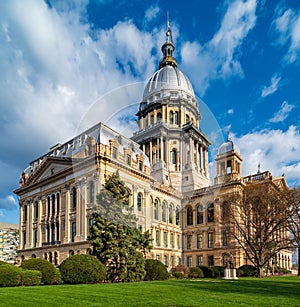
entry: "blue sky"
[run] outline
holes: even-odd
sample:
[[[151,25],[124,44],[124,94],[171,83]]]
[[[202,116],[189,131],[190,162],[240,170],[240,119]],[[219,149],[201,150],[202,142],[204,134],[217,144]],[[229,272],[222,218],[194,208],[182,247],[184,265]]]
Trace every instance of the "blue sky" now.
[[[136,112],[144,83],[154,73],[162,56],[160,48],[164,41],[166,28],[166,13],[168,10],[176,49],[174,54],[182,71],[189,77],[197,96],[203,100],[207,108],[213,115],[224,135],[230,129],[233,141],[239,146],[243,160],[243,174],[256,173],[259,161],[262,171],[269,170],[276,176],[284,174],[290,186],[300,185],[300,112],[299,108],[300,90],[300,2],[292,0],[280,1],[237,0],[227,1],[204,0],[200,1],[89,1],[85,0],[67,1],[10,0],[0,2],[0,125],[1,129],[0,148],[0,221],[18,223],[18,209],[17,200],[12,191],[17,188],[21,171],[35,158],[47,152],[50,147],[57,143],[62,143],[73,137],[80,127],[87,127],[99,121],[107,122],[120,131],[130,133],[132,129],[128,129],[128,115]],[[135,89],[124,95],[120,95],[116,88]],[[212,119],[203,118],[203,128]],[[97,104],[98,112],[88,112]],[[94,113],[86,121],[87,113]],[[210,135],[211,131],[203,131]]]

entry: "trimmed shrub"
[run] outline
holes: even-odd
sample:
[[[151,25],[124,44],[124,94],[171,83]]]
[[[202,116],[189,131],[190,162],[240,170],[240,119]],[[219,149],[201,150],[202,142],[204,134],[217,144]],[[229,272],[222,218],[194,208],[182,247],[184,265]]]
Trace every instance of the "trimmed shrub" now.
[[[62,284],[63,282],[61,277],[61,273],[59,269],[60,268],[55,268],[55,277],[53,283],[54,284]]]
[[[101,282],[105,280],[106,272],[106,267],[94,256],[89,255],[85,254],[77,254],[70,257],[66,259],[60,264],[59,269],[61,273],[61,277],[64,283],[71,284],[79,284],[96,283]]]
[[[19,285],[20,277],[20,273],[21,269],[15,266],[10,264],[5,264],[7,265],[0,265],[0,287],[13,287]]]
[[[244,265],[240,267],[239,270],[242,271],[242,275],[240,276],[246,277],[251,276],[255,276],[257,275],[257,271],[255,267],[251,265]]]
[[[40,285],[41,283],[41,277],[42,275],[40,271],[36,270],[24,270],[20,269],[20,285],[25,286],[31,286]]]
[[[168,273],[166,268],[163,263],[158,260],[150,259],[146,259],[145,269],[146,273],[145,279],[143,279],[147,281],[156,280],[165,280],[169,278],[169,273]]]
[[[56,282],[55,278],[56,278],[55,268],[53,264],[48,261],[44,259],[38,258],[34,258],[23,261],[21,265],[21,268],[27,270],[37,270],[41,272],[42,276],[42,283],[50,285],[51,284],[55,284]]]
[[[190,267],[189,269],[189,273],[188,277],[191,278],[200,278],[204,277],[204,275],[202,271],[199,267]]]
[[[188,266],[184,264],[180,264],[180,265],[175,266],[177,267],[172,268],[171,272],[173,273],[174,272],[179,272],[183,273],[185,278],[188,278],[189,274],[189,268]]]
[[[220,277],[224,277],[224,271],[225,267],[223,266],[214,266],[215,271],[219,271],[218,272],[216,276]]]
[[[205,266],[201,265],[202,266],[196,266],[199,267],[202,271],[203,273],[205,278],[210,278],[215,277],[215,271],[210,267]]]
[[[184,274],[181,272],[174,272],[172,273],[173,277],[175,277],[177,279],[184,279]]]
[[[214,278],[224,276],[224,272],[223,270],[223,275],[221,274],[220,267],[218,266],[214,266],[210,267],[210,268],[212,272],[212,277],[216,277]]]

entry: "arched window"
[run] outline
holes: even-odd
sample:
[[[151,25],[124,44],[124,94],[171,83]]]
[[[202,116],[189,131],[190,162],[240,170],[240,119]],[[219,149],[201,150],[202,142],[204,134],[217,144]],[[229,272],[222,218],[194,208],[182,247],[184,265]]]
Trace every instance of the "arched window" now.
[[[54,265],[58,265],[58,252],[55,251],[54,254]]]
[[[74,251],[72,250],[69,251],[69,256],[70,256],[74,255]]]
[[[166,204],[164,201],[162,204],[162,221],[165,222],[166,222]]]
[[[171,158],[172,164],[177,164],[177,154],[176,149],[173,149],[171,152]]]
[[[35,259],[36,257],[35,253],[34,255],[33,253],[31,256],[32,259]]]
[[[23,255],[21,255],[21,261],[22,263],[25,259],[25,256]]]
[[[187,225],[193,225],[193,212],[192,207],[187,207]]]
[[[176,208],[176,219],[175,217],[176,221],[175,220],[177,226],[178,225],[180,224],[180,211],[178,205]]]
[[[175,111],[174,116],[174,124],[178,125],[178,111]]]
[[[169,124],[173,124],[173,113],[174,112],[170,111],[169,116]]]
[[[58,193],[56,194],[57,204],[57,215],[59,213],[60,209],[60,194]]]
[[[213,222],[214,220],[214,204],[212,203],[208,205],[207,210],[207,222]]]
[[[142,211],[142,193],[138,193],[137,198],[137,207],[138,211]]]
[[[89,203],[92,204],[94,203],[94,182],[90,182],[89,187]]]
[[[169,204],[169,216],[168,214],[169,219],[169,223],[172,224],[173,222],[173,205],[171,204]]]
[[[197,208],[197,224],[203,224],[203,207],[202,205],[198,205]]]
[[[230,214],[230,210],[229,212],[230,209],[229,204],[227,201],[224,201],[222,207],[222,220],[228,220]]]
[[[154,202],[154,219],[157,220],[158,220],[158,199],[155,199]]]
[[[77,202],[77,190],[75,186],[72,190],[72,208],[76,208]]]
[[[52,215],[56,214],[55,213],[55,194],[52,194]]]

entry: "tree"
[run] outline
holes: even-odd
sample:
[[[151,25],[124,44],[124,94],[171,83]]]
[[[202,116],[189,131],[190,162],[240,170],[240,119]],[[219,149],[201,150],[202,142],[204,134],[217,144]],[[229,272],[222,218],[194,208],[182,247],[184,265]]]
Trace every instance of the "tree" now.
[[[94,223],[90,230],[89,239],[93,249],[93,253],[101,262],[107,266],[107,279],[112,282],[123,281],[135,281],[142,280],[145,275],[145,260],[141,251],[145,253],[147,249],[151,250],[151,241],[149,232],[141,233],[136,227],[136,217],[133,213],[132,209],[129,205],[129,201],[130,191],[121,180],[118,173],[114,173],[107,180],[97,197],[97,202],[94,209],[93,215]]]
[[[263,270],[269,263],[275,259],[277,254],[282,250],[290,247],[290,239],[287,224],[289,213],[289,191],[284,187],[280,188],[270,181],[264,183],[260,182],[247,184],[241,192],[236,192],[231,198],[232,203],[230,207],[229,219],[224,224],[228,232],[236,241],[256,268],[258,273],[258,277],[263,277]]]
[[[298,276],[300,276],[300,189],[298,188],[299,189],[294,189],[290,191],[290,214],[288,222],[289,229],[292,235],[292,237],[293,243],[296,247],[298,251]]]

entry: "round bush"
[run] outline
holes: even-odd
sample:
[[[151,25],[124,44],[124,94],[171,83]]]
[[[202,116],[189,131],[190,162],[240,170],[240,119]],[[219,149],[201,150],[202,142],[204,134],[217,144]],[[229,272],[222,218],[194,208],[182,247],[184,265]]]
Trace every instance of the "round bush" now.
[[[188,277],[191,278],[200,278],[204,277],[204,275],[202,271],[199,267],[193,267],[189,268],[189,273]]]
[[[257,271],[255,267],[251,265],[244,265],[240,267],[239,270],[242,271],[242,275],[240,275],[246,277],[251,276],[255,276],[257,275]]]
[[[56,275],[56,271],[54,265],[48,261],[44,259],[37,258],[34,258],[23,261],[21,265],[21,268],[27,270],[37,270],[41,272],[42,276],[42,283],[45,284],[53,284],[57,283],[55,279]]]
[[[181,265],[178,265],[171,270],[172,274],[176,272],[180,272],[183,273],[185,278],[188,278],[189,272],[189,268],[188,266],[184,264],[179,264]]]
[[[155,280],[165,280],[169,278],[169,273],[168,273],[166,268],[163,263],[158,260],[150,259],[146,259],[145,269],[146,273],[145,279],[143,279],[148,281]]]
[[[40,285],[41,283],[41,272],[37,270],[24,270],[20,269],[20,285],[25,286],[31,286]]]
[[[172,275],[177,279],[184,279],[184,274],[181,272],[173,272]]]
[[[21,269],[13,265],[9,264],[5,265],[0,265],[0,287],[11,287],[19,285],[20,277],[20,273]]]
[[[106,267],[95,257],[90,255],[82,254],[77,254],[70,257],[63,261],[59,267],[61,273],[61,277],[64,283],[73,284],[77,284],[96,283],[100,282],[104,280],[106,275]]]
[[[196,266],[199,267],[202,271],[203,273],[205,278],[210,278],[215,277],[215,273],[214,270],[211,269],[211,267],[209,267],[201,265],[202,266]]]

